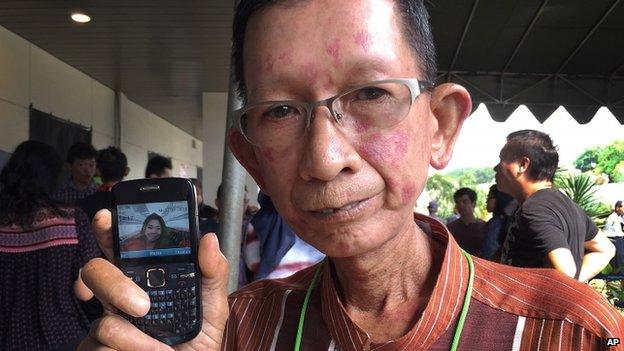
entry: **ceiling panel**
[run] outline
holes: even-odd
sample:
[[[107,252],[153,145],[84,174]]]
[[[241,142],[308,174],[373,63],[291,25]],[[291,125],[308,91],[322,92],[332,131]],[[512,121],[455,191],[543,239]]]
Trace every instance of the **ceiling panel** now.
[[[0,25],[21,36],[65,62],[115,90],[121,90],[131,99],[196,137],[201,138],[201,94],[205,91],[227,91],[233,1],[221,0],[191,0],[187,1],[153,0],[67,1],[63,0],[37,1],[10,1],[0,0]],[[88,24],[76,24],[68,16],[75,10],[82,10],[93,18]]]

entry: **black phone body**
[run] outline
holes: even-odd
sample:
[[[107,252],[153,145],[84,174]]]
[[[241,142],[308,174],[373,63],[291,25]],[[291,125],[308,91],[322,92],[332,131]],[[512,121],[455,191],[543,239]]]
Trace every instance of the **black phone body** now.
[[[197,256],[199,236],[197,214],[197,203],[195,189],[190,180],[182,178],[163,178],[134,180],[117,183],[112,189],[113,201],[113,228],[114,264],[118,267],[150,296],[151,308],[146,316],[138,318],[122,314],[128,320],[147,334],[169,345],[185,342],[195,337],[201,329],[202,314],[201,303],[201,277]]]

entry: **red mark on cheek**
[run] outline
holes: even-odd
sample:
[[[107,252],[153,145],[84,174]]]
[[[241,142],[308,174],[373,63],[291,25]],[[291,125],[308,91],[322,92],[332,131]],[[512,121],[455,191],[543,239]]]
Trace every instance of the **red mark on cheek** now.
[[[397,188],[399,183],[393,178],[388,178],[386,181],[388,187],[392,189],[393,189]]]
[[[326,49],[327,54],[331,56],[333,64],[335,67],[340,65],[341,61],[340,56],[340,41],[341,40],[337,39],[330,43]]]
[[[263,149],[261,149],[261,153],[264,158],[270,163],[274,163],[276,161],[276,157],[275,154],[276,154],[275,150],[271,147],[267,147]]]
[[[372,40],[371,36],[370,35],[367,31],[360,31],[354,35],[354,39],[355,43],[359,45],[366,51],[368,51],[369,47],[371,46]]]
[[[363,120],[359,121],[357,121],[355,125],[355,131],[360,134],[365,134],[369,131],[372,126],[372,125],[369,121]]]
[[[415,195],[415,189],[414,185],[407,185],[406,187],[402,189],[401,197],[402,201],[404,204],[412,202]]]
[[[393,168],[406,167],[403,164],[404,158],[408,150],[408,144],[409,138],[406,132],[398,131],[387,135],[383,135],[380,133],[374,133],[369,137],[364,139],[362,143],[362,154],[369,160],[385,168]]]
[[[378,133],[373,133],[370,137],[363,140],[362,145],[362,149],[361,151],[363,155],[367,160],[371,160],[377,163],[382,162],[386,153],[387,147],[383,141],[382,136]]]
[[[270,54],[265,58],[263,66],[265,72],[270,73],[272,73],[273,69],[274,61],[273,56]]]
[[[292,55],[289,53],[291,52],[282,52],[278,57],[278,62],[279,60],[280,64],[288,66],[289,65],[292,63]]]
[[[315,84],[317,80],[318,76],[318,71],[315,66],[311,64],[308,64],[303,67],[304,75],[306,82],[311,85]]]
[[[407,152],[409,137],[405,132],[399,132],[392,134],[389,138],[388,142],[392,145],[393,153],[394,154],[402,158]]]

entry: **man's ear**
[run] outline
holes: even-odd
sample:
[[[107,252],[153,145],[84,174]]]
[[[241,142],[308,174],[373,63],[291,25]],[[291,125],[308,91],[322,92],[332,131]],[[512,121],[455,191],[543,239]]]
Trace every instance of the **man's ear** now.
[[[128,176],[129,172],[130,172],[130,168],[128,167],[127,166],[124,172],[124,177]]]
[[[237,159],[254,179],[257,185],[262,189],[264,189],[264,182],[260,171],[260,167],[252,146],[238,130],[230,129],[228,136],[228,146]]]
[[[527,172],[528,171],[530,166],[531,166],[531,162],[529,158],[525,156],[525,157],[520,158],[518,162],[518,175],[521,175]]]
[[[447,165],[451,157],[454,145],[456,141],[464,121],[470,113],[472,108],[472,103],[470,95],[466,89],[459,85],[451,83],[445,83],[434,88],[431,94],[430,103],[430,108],[436,122],[432,123],[432,140],[431,149],[432,153],[430,162],[433,167],[437,169],[442,169]]]

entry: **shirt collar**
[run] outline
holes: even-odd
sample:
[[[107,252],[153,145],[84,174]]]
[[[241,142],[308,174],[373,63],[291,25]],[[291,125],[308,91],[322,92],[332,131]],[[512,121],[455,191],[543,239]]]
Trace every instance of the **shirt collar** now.
[[[97,185],[92,179],[91,181],[87,187],[83,190],[79,190],[75,185],[71,177],[65,182],[65,187],[79,193],[88,192],[92,192],[96,190],[97,189]]]
[[[459,247],[447,230],[440,222],[422,214],[415,214],[416,219],[425,222],[431,226],[433,239],[445,246],[443,259],[438,277],[430,299],[420,318],[407,334],[395,340],[381,344],[372,344],[369,335],[350,319],[338,295],[328,264],[324,265],[321,296],[323,318],[330,334],[340,348],[345,351],[368,350],[381,350],[385,351],[411,349],[429,349],[448,328],[452,327],[461,309],[468,281],[468,265]]]
[[[113,187],[114,186],[110,185],[103,184],[98,187],[97,187],[96,191],[99,192],[111,192]]]

